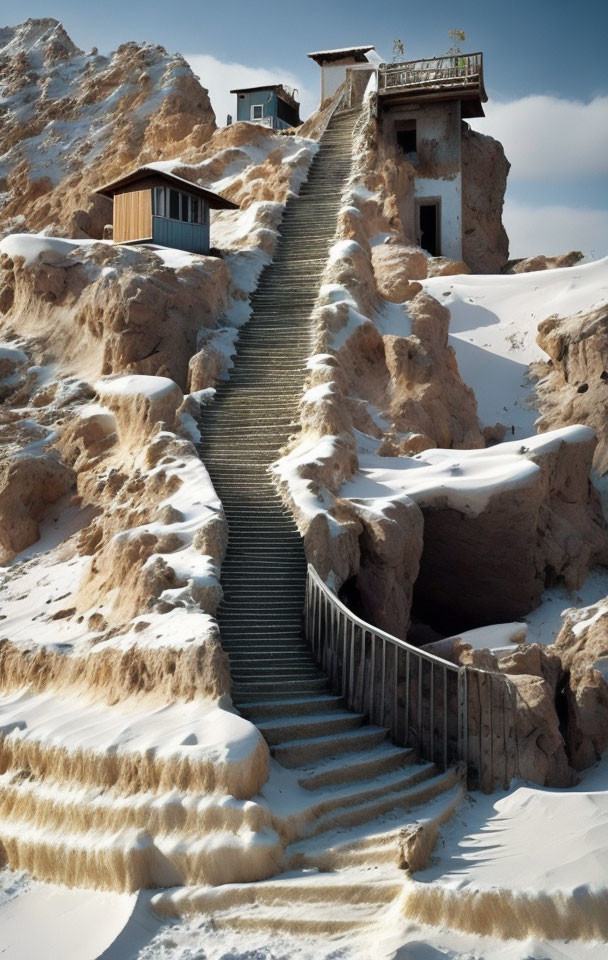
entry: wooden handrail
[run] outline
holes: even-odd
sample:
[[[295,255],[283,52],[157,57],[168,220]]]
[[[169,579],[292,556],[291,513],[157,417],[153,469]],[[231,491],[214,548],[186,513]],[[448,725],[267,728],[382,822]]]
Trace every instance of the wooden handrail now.
[[[444,770],[451,762],[467,759],[467,669],[422,650],[367,623],[349,610],[323,581],[313,567],[309,564],[306,590],[305,631],[316,658],[351,709],[368,714],[370,722],[389,727],[394,742],[416,747],[419,758],[438,763]],[[456,702],[456,710],[450,709],[447,701]]]
[[[414,746],[420,759],[436,763],[444,769],[456,760],[464,762],[474,784],[489,792],[499,783],[507,787],[508,770],[518,769],[517,757],[512,764],[508,757],[508,732],[515,720],[515,689],[507,676],[480,668],[458,665],[414,646],[368,623],[349,610],[321,578],[313,566],[308,565],[305,612],[305,633],[320,666],[327,674],[334,689],[340,692],[350,709],[367,714],[371,723],[387,726],[395,744]]]

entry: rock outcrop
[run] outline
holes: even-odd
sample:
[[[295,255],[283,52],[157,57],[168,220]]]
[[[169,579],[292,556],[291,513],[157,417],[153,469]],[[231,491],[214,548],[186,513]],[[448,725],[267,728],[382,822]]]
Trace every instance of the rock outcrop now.
[[[501,489],[489,498],[482,510],[472,512],[441,503],[440,494],[424,508],[424,545],[419,576],[415,588],[415,601],[420,612],[445,629],[457,622],[461,629],[521,618],[538,604],[544,588],[562,578],[570,591],[580,587],[594,563],[608,564],[608,535],[598,496],[589,478],[596,441],[593,432],[584,428],[572,428],[570,435],[553,434],[543,448],[542,437],[535,441],[527,453],[524,445],[521,453],[537,467],[523,483]],[[493,449],[499,453],[517,443]],[[441,583],[441,600],[437,593],[437,585]]]
[[[608,470],[608,421],[606,415],[606,406],[608,399],[608,308],[602,306],[587,313],[563,318],[552,316],[540,324],[537,341],[550,357],[549,363],[536,365],[535,372],[541,379],[537,387],[537,393],[541,414],[538,424],[540,431],[575,423],[583,423],[593,427],[599,437],[593,465],[600,476]]]
[[[467,124],[463,124],[462,137],[462,214],[463,259],[474,273],[500,273],[508,261],[509,241],[502,222],[502,214],[507,178],[510,167],[501,144],[492,138],[470,129]]]
[[[572,267],[578,264],[583,259],[584,255],[582,251],[571,251],[567,253],[549,257],[542,255],[538,255],[533,257],[513,260],[508,262],[504,271],[506,273],[516,274]]]
[[[608,599],[593,606],[567,611],[562,629],[557,638],[554,648],[567,675],[564,693],[567,707],[567,730],[566,739],[569,756],[574,767],[579,771],[598,761],[608,748]]]
[[[126,247],[103,243],[86,245],[25,235],[14,235],[0,242],[0,297],[5,309],[1,318],[4,337],[36,337],[41,364],[52,358],[59,362],[64,375],[88,376],[92,380],[103,375],[121,372],[166,375],[186,390],[190,358],[196,352],[197,340],[205,328],[214,328],[229,299],[230,275],[223,260],[210,257],[195,257],[178,269],[168,267],[153,249]]]
[[[111,221],[111,202],[93,193],[96,188],[144,162],[181,156],[188,147],[200,148],[215,130],[215,117],[206,92],[181,55],[169,55],[162,47],[149,44],[125,43],[109,56],[79,51],[56,20],[43,18],[0,30],[0,95],[3,111],[0,140],[0,235],[17,230],[39,230],[53,223],[57,232],[67,236],[102,238],[105,224]]]

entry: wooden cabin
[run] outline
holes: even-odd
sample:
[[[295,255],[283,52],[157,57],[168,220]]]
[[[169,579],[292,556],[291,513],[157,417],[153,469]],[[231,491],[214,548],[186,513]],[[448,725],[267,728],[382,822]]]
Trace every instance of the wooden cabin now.
[[[238,209],[238,205],[214,192],[169,172],[150,166],[143,166],[95,191],[113,200],[113,239],[115,243],[152,243],[193,253],[208,254],[210,247],[210,209],[231,210]]]
[[[284,129],[300,125],[299,109],[300,105],[295,98],[295,93],[280,84],[234,89],[229,92],[237,95],[237,122],[245,121],[267,126],[273,129]]]

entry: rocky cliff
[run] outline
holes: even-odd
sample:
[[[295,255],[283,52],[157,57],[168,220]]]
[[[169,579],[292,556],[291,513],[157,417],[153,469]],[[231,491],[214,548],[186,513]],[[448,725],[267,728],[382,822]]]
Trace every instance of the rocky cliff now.
[[[53,225],[54,232],[67,236],[100,238],[112,212],[108,201],[94,194],[95,189],[143,162],[180,156],[189,147],[201,147],[215,130],[215,117],[207,94],[181,55],[169,55],[160,45],[127,43],[105,58],[94,49],[86,54],[75,46],[58,20],[29,20],[15,28],[0,28],[0,235],[19,230],[39,230]]]

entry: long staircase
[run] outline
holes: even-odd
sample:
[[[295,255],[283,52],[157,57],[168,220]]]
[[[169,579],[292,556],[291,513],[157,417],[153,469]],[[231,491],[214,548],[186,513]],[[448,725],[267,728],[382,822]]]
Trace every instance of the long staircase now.
[[[402,887],[404,873],[398,870],[398,835],[405,825],[430,822],[428,811],[404,814],[425,803],[440,822],[460,801],[462,786],[459,771],[438,772],[432,763],[418,764],[412,750],[391,745],[386,729],[367,723],[365,716],[346,709],[342,698],[332,693],[302,634],[306,565],[301,536],[268,471],[296,427],[313,335],[310,318],[335,230],[341,195],[351,169],[353,127],[359,111],[336,113],[323,136],[300,194],[286,205],[273,263],[267,266],[251,299],[252,316],[240,335],[230,379],[220,384],[213,402],[203,413],[200,452],[222,501],[229,525],[229,543],[222,569],[224,596],[219,613],[222,645],[230,657],[234,703],[264,734],[276,762],[265,796],[273,810],[288,847],[282,868],[300,872],[254,884],[232,884],[217,888],[186,888],[181,894],[159,895],[157,907],[165,912],[213,911],[215,922],[241,928],[273,927],[295,932],[330,934],[371,921]],[[310,905],[295,916],[289,905],[294,898]],[[337,898],[343,905],[329,916],[324,904]],[[359,870],[364,863],[371,872],[363,884]],[[311,881],[310,868],[324,873]]]

